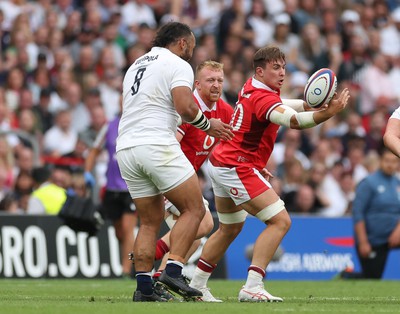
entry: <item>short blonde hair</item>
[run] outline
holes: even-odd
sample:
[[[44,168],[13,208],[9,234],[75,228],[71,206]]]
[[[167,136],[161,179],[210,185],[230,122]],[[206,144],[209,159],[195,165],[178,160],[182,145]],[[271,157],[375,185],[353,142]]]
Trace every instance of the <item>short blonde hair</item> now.
[[[203,69],[207,67],[207,68],[211,68],[214,70],[218,70],[223,71],[223,64],[216,61],[208,60],[201,62],[196,68],[196,75]]]

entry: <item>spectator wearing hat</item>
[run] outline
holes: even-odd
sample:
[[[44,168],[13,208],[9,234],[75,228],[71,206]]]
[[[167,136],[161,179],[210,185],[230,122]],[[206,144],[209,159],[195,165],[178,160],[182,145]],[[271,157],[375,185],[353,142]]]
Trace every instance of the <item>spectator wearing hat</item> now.
[[[364,40],[365,44],[367,40],[367,36],[360,24],[360,16],[358,12],[353,10],[344,10],[340,18],[341,26],[342,50],[344,52],[350,51],[350,45],[352,37],[356,35],[361,37]]]
[[[289,72],[293,72],[300,69],[297,64],[299,56],[300,39],[298,35],[292,33],[290,28],[291,22],[290,16],[286,13],[281,13],[274,16],[273,20],[275,25],[275,30],[271,44],[278,46],[285,54],[286,58],[286,70]]]

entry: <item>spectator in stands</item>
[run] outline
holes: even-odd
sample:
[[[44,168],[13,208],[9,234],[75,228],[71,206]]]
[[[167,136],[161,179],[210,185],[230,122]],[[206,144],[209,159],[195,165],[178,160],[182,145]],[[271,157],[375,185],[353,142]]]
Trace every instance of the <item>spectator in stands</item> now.
[[[349,43],[350,46],[348,50],[343,53],[343,60],[340,65],[337,73],[337,77],[339,84],[343,87],[349,87],[351,94],[351,99],[354,99],[349,105],[353,105],[353,109],[356,110],[356,105],[354,102],[358,99],[360,79],[360,75],[363,69],[368,63],[370,59],[368,52],[368,47],[366,42],[364,38],[357,34],[351,36]]]
[[[71,112],[68,110],[62,110],[56,114],[56,118],[55,125],[53,126],[44,134],[43,145],[44,154],[54,156],[58,156],[72,152],[76,144],[78,133],[72,129],[71,124]]]
[[[33,192],[34,183],[31,172],[25,171],[20,171],[16,177],[14,186],[13,197],[16,202],[17,202],[17,206],[20,211],[21,212],[25,213],[27,211],[28,201],[32,192]]]
[[[37,141],[41,145],[43,138],[43,134],[40,129],[36,121],[36,117],[34,113],[31,109],[24,109],[19,112],[18,119],[18,127],[20,131],[25,133],[19,137],[21,144],[25,146],[32,147],[32,141]],[[29,137],[30,138],[26,138],[26,136]]]
[[[295,12],[294,17],[295,19],[298,23],[299,30],[302,30],[305,25],[310,22],[315,23],[318,25],[322,24],[321,23],[321,17],[320,15],[318,1],[316,0],[299,0],[299,6],[297,11]]]
[[[385,131],[386,123],[388,116],[385,111],[373,111],[369,116],[368,127],[365,139],[366,143],[366,151],[374,150],[378,152],[382,150],[384,145],[383,140],[383,136]]]
[[[54,165],[51,170],[51,174],[50,181],[56,185],[62,188],[66,191],[70,191],[72,184],[72,175],[73,171],[69,165]]]
[[[15,157],[14,176],[17,176],[20,172],[24,172],[31,173],[33,169],[39,162],[38,160],[35,160],[34,152],[32,148],[23,146],[16,151]],[[40,145],[36,148],[40,149]]]
[[[389,23],[384,27],[380,31],[380,37],[381,39],[380,44],[381,52],[386,56],[394,58],[398,57],[400,54],[400,35],[399,37],[400,29],[400,6],[391,13]]]
[[[300,161],[294,157],[294,151],[295,151],[293,147],[288,147],[285,151],[285,159],[278,170],[281,173],[283,173],[282,188],[282,199],[285,203],[288,208],[290,208],[289,206],[294,203],[295,196],[298,192],[299,187],[306,182],[307,178],[304,174],[305,172],[303,167]]]
[[[294,154],[295,158],[299,160],[302,164],[303,168],[307,170],[310,168],[310,162],[308,158],[300,149],[302,142],[301,132],[298,131],[298,130],[286,128],[288,129],[284,129],[281,141],[275,144],[271,157],[275,162],[278,167],[284,161],[285,151],[287,148],[289,146],[294,148]]]
[[[84,45],[80,48],[79,55],[78,59],[79,58],[77,62],[75,62],[74,73],[74,80],[80,84],[82,88],[84,87],[84,83],[86,76],[90,75],[91,73],[95,72],[95,67],[97,60],[97,56],[96,56],[94,48],[90,45]]]
[[[341,278],[357,278],[378,279],[382,278],[385,267],[388,254],[393,249],[400,247],[400,212],[399,199],[400,181],[396,174],[399,168],[399,159],[387,149],[384,149],[381,155],[380,169],[367,177],[357,185],[356,194],[352,208],[352,212],[357,253],[361,266],[361,273],[341,272]]]
[[[137,35],[140,25],[146,24],[149,28],[156,28],[157,24],[154,13],[150,6],[143,0],[129,0],[121,7],[122,23],[125,29],[123,34],[127,40],[128,44],[132,44],[136,43],[137,39]],[[136,14],[132,14],[133,11]]]
[[[15,161],[14,160],[14,153],[12,148],[9,144],[5,135],[0,135],[0,164],[2,175],[2,186],[8,189],[12,189],[14,182],[14,174],[13,170]]]
[[[320,56],[326,48],[326,42],[325,38],[321,34],[320,29],[318,25],[312,22],[305,24],[300,34],[299,59],[297,63],[298,70],[302,71],[306,73],[312,73],[314,63],[318,56]]]
[[[226,81],[227,81],[225,86],[224,87],[223,97],[224,97],[229,104],[233,107],[235,106],[238,99],[238,94],[242,87],[245,81],[245,76],[243,72],[238,70],[234,69],[230,74]]]
[[[50,129],[53,124],[53,114],[49,111],[49,107],[51,91],[50,89],[42,89],[40,92],[40,96],[38,104],[33,107],[32,110],[36,117],[36,122],[38,127],[43,134],[49,129]]]
[[[87,143],[91,146],[94,142],[98,134],[102,128],[107,122],[107,118],[106,117],[104,108],[100,106],[96,106],[90,110],[91,122],[91,124],[83,131],[79,133],[79,136]]]
[[[300,41],[299,36],[290,32],[290,25],[291,21],[289,15],[285,13],[281,13],[274,17],[275,30],[272,42],[272,44],[276,45],[285,53],[286,57],[286,68],[288,73],[293,72],[297,70],[301,70],[301,67],[298,67],[297,63],[299,59],[299,51]]]
[[[233,0],[232,5],[223,11],[221,13],[217,29],[218,34],[217,37],[217,45],[219,53],[228,51],[229,40],[236,39],[238,40],[239,45],[244,47],[253,44],[255,34],[250,24],[243,7],[243,0]]]
[[[254,31],[253,46],[258,49],[268,44],[272,39],[275,27],[271,20],[268,17],[268,12],[266,8],[266,2],[262,0],[256,0],[252,1],[252,5],[251,10],[248,16],[248,21]]]
[[[354,182],[357,184],[368,175],[368,171],[364,165],[365,147],[365,140],[355,138],[349,145],[348,152],[344,160],[345,166],[345,170],[350,172],[352,174]]]
[[[39,167],[32,170],[32,175],[34,182],[34,190],[28,202],[27,211],[28,214],[40,214],[57,215],[59,211],[64,203],[67,197],[65,189],[53,183],[51,177],[51,171],[46,167]]]
[[[319,201],[315,193],[315,190],[309,185],[304,183],[300,185],[295,193],[292,202],[285,200],[285,205],[291,208],[289,213],[308,214],[313,214],[317,213],[322,209],[322,205]]]
[[[80,85],[76,82],[72,82],[67,88],[67,94],[66,92],[65,102],[67,106],[66,108],[71,112],[71,129],[78,133],[83,131],[88,128],[91,123],[91,118],[90,113],[88,109],[84,104],[82,100],[82,89]]]
[[[389,64],[388,60],[384,54],[378,53],[373,56],[371,65],[366,66],[360,78],[360,102],[359,113],[363,116],[370,114],[376,109],[386,112],[393,112],[397,106],[396,101],[395,86],[393,86],[389,76]]]
[[[335,163],[341,159],[341,151],[337,151],[333,149],[332,142],[329,138],[321,138],[311,154],[310,159],[311,163],[320,163],[324,164],[327,168],[331,168]]]
[[[348,9],[342,12],[340,19],[341,25],[342,48],[343,52],[350,51],[351,41],[352,37],[356,35],[360,36],[365,42],[366,38],[365,35],[360,24],[360,16],[358,12],[354,10]]]
[[[322,68],[330,68],[334,73],[338,74],[339,68],[343,60],[341,38],[339,34],[335,32],[332,32],[327,34],[325,38],[326,42],[326,45],[319,55],[314,58],[313,63],[313,69],[309,72],[312,73]]]
[[[22,90],[25,86],[25,72],[21,69],[17,67],[13,67],[8,73],[5,89],[5,98],[7,106],[10,110],[14,111],[18,108],[20,99],[20,94]]]
[[[99,84],[99,89],[101,102],[104,108],[107,120],[110,121],[116,117],[119,113],[120,109],[119,108],[119,99],[121,94],[122,82],[122,76],[120,71],[115,67],[106,70]]]

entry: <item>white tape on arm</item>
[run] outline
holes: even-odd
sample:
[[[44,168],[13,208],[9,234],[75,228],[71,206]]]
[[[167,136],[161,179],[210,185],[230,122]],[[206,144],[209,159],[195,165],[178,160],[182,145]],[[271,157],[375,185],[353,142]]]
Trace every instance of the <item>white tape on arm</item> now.
[[[297,112],[304,112],[304,101],[301,99],[281,99],[283,104],[287,106],[292,108],[293,109]]]
[[[313,127],[317,125],[314,119],[314,112],[302,112],[295,115],[301,129],[309,128]]]
[[[274,108],[269,114],[269,120],[274,123],[283,126],[291,128],[291,124],[290,122],[293,115],[298,122],[300,128],[303,129],[312,127],[316,125],[313,117],[314,113],[313,111],[305,112],[297,112],[292,108],[285,105],[281,105]],[[268,119],[268,113],[267,116]]]
[[[290,123],[291,117],[297,113],[294,109],[285,105],[281,105],[276,107],[268,114],[267,112],[267,119],[269,118],[270,121],[276,124],[278,124],[282,126],[285,126],[290,128]]]

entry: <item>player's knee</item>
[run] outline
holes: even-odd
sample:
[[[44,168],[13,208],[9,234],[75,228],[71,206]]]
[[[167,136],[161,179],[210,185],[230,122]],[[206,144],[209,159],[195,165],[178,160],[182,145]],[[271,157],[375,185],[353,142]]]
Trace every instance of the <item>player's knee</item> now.
[[[289,215],[288,214],[286,215],[282,215],[278,221],[277,222],[278,227],[285,233],[290,229],[291,225],[291,220]]]
[[[220,224],[219,229],[224,238],[228,240],[229,241],[233,241],[241,231],[243,227],[244,223],[245,222],[240,222],[242,223],[228,224]]]
[[[267,222],[268,225],[272,225],[272,224],[277,228],[283,233],[286,234],[290,228],[291,226],[291,219],[289,215],[286,210],[280,212],[279,215],[277,215],[272,218],[275,218],[268,221]]]
[[[196,238],[201,238],[208,235],[212,230],[214,226],[213,218],[211,213],[208,211],[206,211],[206,213],[199,227],[198,232]]]

